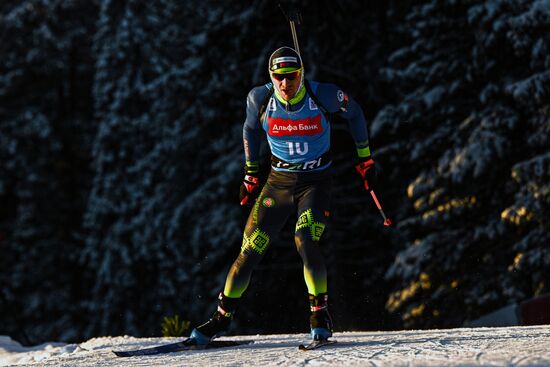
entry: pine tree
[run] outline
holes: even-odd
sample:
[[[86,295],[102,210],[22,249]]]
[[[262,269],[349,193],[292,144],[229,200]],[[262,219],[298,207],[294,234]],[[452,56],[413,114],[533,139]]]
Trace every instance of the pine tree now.
[[[545,208],[548,169],[543,162],[548,159],[542,140],[548,137],[547,103],[548,91],[543,82],[548,58],[542,51],[547,43],[548,6],[543,2],[519,1],[464,1],[444,2],[428,1],[413,8],[405,26],[411,36],[410,45],[397,50],[389,59],[390,66],[383,73],[401,96],[399,104],[385,106],[372,125],[375,136],[401,137],[406,134],[408,141],[401,140],[391,154],[410,158],[409,169],[398,169],[399,175],[417,172],[406,189],[410,204],[401,214],[404,218],[399,228],[407,235],[407,242],[386,275],[401,286],[388,298],[388,310],[401,313],[405,327],[456,326],[495,308],[547,291],[542,272],[545,262],[533,260],[543,255],[548,214]],[[518,269],[534,270],[534,277]]]
[[[0,298],[0,334],[8,333],[26,343],[39,342],[45,336],[66,339],[74,338],[79,332],[74,326],[79,315],[72,301],[80,296],[77,254],[82,233],[80,218],[84,207],[89,178],[90,142],[95,129],[87,123],[91,114],[89,89],[92,81],[93,64],[87,43],[87,34],[94,31],[93,16],[97,6],[92,2],[81,4],[52,1],[10,1],[1,6],[0,31],[2,38],[0,46],[0,192],[0,240],[2,251],[0,260],[2,291]],[[90,19],[83,17],[84,13],[92,15]]]

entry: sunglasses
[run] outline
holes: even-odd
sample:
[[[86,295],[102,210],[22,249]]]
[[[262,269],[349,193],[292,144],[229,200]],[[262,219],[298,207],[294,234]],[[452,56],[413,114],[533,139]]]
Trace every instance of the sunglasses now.
[[[283,79],[287,79],[291,81],[292,81],[299,77],[301,72],[302,71],[298,70],[293,72],[287,73],[283,73],[281,74],[277,73],[273,73],[271,74],[274,79],[278,81],[282,81]]]

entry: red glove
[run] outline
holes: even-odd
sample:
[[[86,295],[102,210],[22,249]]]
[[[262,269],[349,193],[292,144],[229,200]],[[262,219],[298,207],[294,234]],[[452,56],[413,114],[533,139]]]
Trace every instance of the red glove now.
[[[363,179],[365,188],[367,191],[373,188],[376,180],[376,176],[375,163],[370,157],[365,160],[358,163],[355,167],[356,169]]]
[[[239,197],[241,206],[254,204],[255,201],[258,196],[259,192],[259,178],[252,174],[245,174],[245,177],[242,184],[241,184]]]

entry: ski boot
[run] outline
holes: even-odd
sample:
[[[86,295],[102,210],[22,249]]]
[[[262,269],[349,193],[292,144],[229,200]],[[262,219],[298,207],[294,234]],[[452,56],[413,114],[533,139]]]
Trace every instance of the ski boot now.
[[[210,343],[215,338],[224,334],[227,330],[239,300],[238,298],[231,298],[227,297],[221,292],[218,298],[218,306],[212,317],[205,323],[193,329],[189,338],[194,338],[199,345],[204,345]]]
[[[309,294],[309,298],[311,313],[310,319],[311,335],[313,340],[325,340],[332,336],[332,320],[328,311],[328,296],[325,292],[316,296]]]

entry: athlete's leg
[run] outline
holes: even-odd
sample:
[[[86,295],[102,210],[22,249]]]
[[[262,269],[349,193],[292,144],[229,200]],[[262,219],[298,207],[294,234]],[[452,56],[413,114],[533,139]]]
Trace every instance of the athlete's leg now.
[[[251,276],[253,271],[263,257],[273,237],[280,231],[294,207],[293,198],[293,187],[292,182],[284,182],[293,176],[276,172],[272,172],[268,180],[251,211],[244,231],[241,251],[228,273],[223,293],[229,297],[240,298],[249,285]]]
[[[304,189],[301,193],[296,195],[298,214],[298,221],[296,225],[295,240],[296,246],[303,262],[303,267],[304,277],[309,293],[315,296],[327,292],[327,274],[325,262],[319,246],[319,242],[325,230],[329,214],[330,184],[330,180],[326,180],[313,184]]]
[[[243,241],[240,254],[232,265],[226,279],[224,290],[219,297],[218,308],[210,320],[194,329],[190,335],[200,344],[205,344],[218,335],[226,331],[242,295],[247,288],[253,271],[264,255],[274,235],[278,233],[286,221],[293,207],[292,182],[284,182],[293,176],[271,172],[267,182],[253,207],[244,230]]]
[[[313,339],[328,339],[332,334],[332,321],[328,311],[327,274],[325,262],[319,246],[319,242],[325,230],[329,213],[330,190],[331,184],[330,179],[323,179],[305,187],[296,194],[297,205],[299,215],[296,227],[295,240],[298,251],[303,261],[304,278],[308,289],[311,314],[310,319],[311,334]]]

